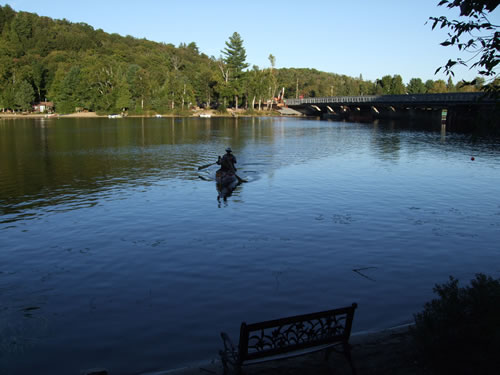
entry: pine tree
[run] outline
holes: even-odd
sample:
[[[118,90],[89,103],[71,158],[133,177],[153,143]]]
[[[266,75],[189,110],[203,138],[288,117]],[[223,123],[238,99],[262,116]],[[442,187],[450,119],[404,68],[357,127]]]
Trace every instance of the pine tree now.
[[[426,92],[426,87],[425,85],[420,78],[411,78],[407,86],[407,92],[410,94],[422,94]]]
[[[224,61],[228,66],[232,73],[234,78],[239,78],[241,72],[249,66],[249,64],[245,63],[246,57],[246,51],[243,45],[243,41],[238,33],[234,32],[230,38],[229,36],[229,41],[225,41],[226,47],[221,51],[224,56]]]
[[[225,42],[226,46],[222,52],[224,56],[223,61],[227,67],[226,72],[227,76],[225,78],[226,84],[234,95],[235,105],[236,109],[238,109],[238,102],[239,96],[242,90],[243,82],[242,83],[243,70],[250,66],[245,62],[246,58],[246,52],[243,46],[243,41],[238,33],[234,32],[227,42]]]

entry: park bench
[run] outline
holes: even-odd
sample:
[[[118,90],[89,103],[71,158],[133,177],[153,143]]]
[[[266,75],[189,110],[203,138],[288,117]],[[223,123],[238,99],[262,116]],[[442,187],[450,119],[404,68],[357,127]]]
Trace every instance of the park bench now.
[[[248,365],[257,363],[302,355],[322,350],[326,351],[325,360],[327,360],[331,351],[344,354],[351,368],[353,374],[356,374],[350,353],[351,347],[348,341],[350,336],[353,318],[357,304],[353,302],[351,306],[320,312],[289,317],[273,320],[250,324],[242,323],[240,329],[239,346],[235,347],[226,333],[222,332],[221,336],[224,344],[224,350],[219,351],[224,368],[224,374],[228,373],[228,363],[240,374],[243,365]]]

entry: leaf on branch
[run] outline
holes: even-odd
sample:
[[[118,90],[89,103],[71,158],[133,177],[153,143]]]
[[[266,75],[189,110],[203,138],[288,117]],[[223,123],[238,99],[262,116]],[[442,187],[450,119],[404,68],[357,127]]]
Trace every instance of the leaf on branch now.
[[[442,42],[441,45],[444,46],[448,46],[452,44],[450,41],[444,41],[446,42]]]

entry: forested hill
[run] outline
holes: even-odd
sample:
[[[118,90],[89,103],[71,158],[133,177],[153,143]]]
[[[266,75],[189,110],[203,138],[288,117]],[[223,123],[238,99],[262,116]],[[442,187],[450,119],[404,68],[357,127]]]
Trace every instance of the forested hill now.
[[[244,61],[246,57],[243,42],[236,32],[226,41],[221,41],[222,58],[217,59],[201,53],[194,42],[178,46],[106,33],[83,23],[72,23],[66,20],[56,20],[21,11],[17,12],[7,5],[0,8],[0,109],[29,109],[32,103],[48,100],[54,102],[58,112],[65,113],[84,108],[94,111],[112,112],[127,108],[130,112],[139,113],[150,110],[158,112],[179,111],[190,106],[211,104],[249,106],[276,96],[283,86],[287,97],[304,96],[354,95],[381,93],[403,93],[408,90],[399,75],[387,76],[375,82],[309,69],[273,69],[274,59],[270,54],[270,66],[265,68],[251,67]],[[417,92],[441,92],[451,89],[442,81],[424,83],[419,79]]]

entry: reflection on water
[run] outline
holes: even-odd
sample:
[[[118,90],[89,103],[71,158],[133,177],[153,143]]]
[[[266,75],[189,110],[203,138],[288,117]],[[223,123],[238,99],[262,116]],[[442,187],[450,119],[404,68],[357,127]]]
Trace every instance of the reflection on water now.
[[[80,199],[87,203],[87,195],[106,194],[109,189],[126,188],[169,179],[196,179],[193,169],[197,165],[214,160],[230,139],[234,148],[242,148],[248,133],[240,134],[238,122],[230,119],[210,120],[171,119],[127,119],[111,122],[99,119],[87,120],[64,119],[45,121],[30,120],[0,123],[1,130],[0,193],[3,215],[13,215],[25,213],[32,208],[67,204],[74,208],[81,207]],[[252,128],[248,129],[252,137],[274,137],[271,120],[252,120]]]
[[[500,234],[500,140],[461,134],[422,130],[415,124],[388,123],[358,124],[298,119],[244,118],[234,119],[57,119],[42,120],[0,120],[0,374],[31,374],[34,367],[41,373],[67,374],[94,367],[107,367],[112,373],[129,374],[180,366],[192,361],[215,357],[220,347],[219,330],[237,337],[239,324],[359,303],[353,331],[383,328],[410,321],[413,314],[432,296],[432,286],[452,274],[466,281],[479,271],[499,276],[497,240]],[[214,162],[230,145],[238,158],[238,175],[250,182],[239,185],[226,200],[216,201],[215,165],[198,171],[198,167]]]
[[[124,119],[110,122],[105,119],[16,120],[0,122],[1,139],[0,180],[1,211],[5,220],[15,220],[16,215],[31,216],[30,210],[43,206],[69,205],[65,209],[92,206],[97,200],[112,194],[107,190],[130,187],[172,179],[194,180],[198,177],[193,172],[196,166],[215,160],[228,144],[241,152],[246,173],[253,179],[263,173],[273,174],[274,169],[342,153],[369,152],[372,157],[396,162],[400,159],[402,137],[407,153],[417,153],[433,147],[454,152],[460,147],[470,148],[471,155],[478,145],[482,153],[490,147],[494,153],[498,150],[496,141],[480,139],[476,143],[471,136],[451,135],[447,139],[443,128],[440,138],[431,132],[407,133],[398,130],[395,123],[371,125],[371,135],[363,125],[331,123],[282,119],[201,119],[172,118],[168,119]],[[98,194],[98,198],[87,198]]]

